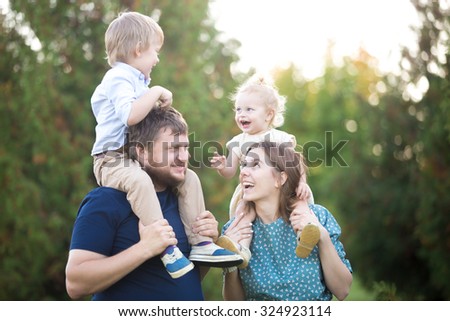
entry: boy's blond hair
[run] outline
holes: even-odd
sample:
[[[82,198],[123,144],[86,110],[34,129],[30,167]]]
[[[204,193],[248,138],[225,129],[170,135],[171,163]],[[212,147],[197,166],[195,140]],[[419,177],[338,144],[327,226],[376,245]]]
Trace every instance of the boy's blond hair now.
[[[133,54],[138,45],[142,50],[146,50],[152,45],[162,45],[164,40],[164,34],[160,26],[150,17],[136,12],[122,12],[110,24],[105,34],[105,44],[108,63],[111,67],[117,62],[126,62]]]
[[[270,127],[275,128],[282,126],[284,123],[284,118],[286,98],[280,95],[272,80],[269,76],[260,74],[255,74],[246,81],[240,86],[237,89],[231,96],[231,100],[235,103],[238,95],[242,93],[255,93],[259,94],[264,103],[266,107],[274,111],[274,116],[271,122]]]

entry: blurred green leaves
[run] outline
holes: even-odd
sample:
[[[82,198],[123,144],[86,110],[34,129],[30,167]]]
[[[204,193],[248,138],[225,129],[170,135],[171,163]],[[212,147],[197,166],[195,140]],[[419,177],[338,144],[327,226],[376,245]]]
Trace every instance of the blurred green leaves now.
[[[0,300],[65,300],[64,271],[72,227],[79,203],[87,192],[96,186],[93,179],[90,152],[94,138],[95,122],[91,112],[90,96],[108,67],[105,60],[103,37],[108,24],[121,9],[137,10],[157,18],[165,33],[165,42],[160,57],[161,61],[152,73],[152,84],[165,86],[174,92],[174,106],[183,113],[190,127],[190,141],[199,143],[200,148],[192,148],[191,153],[198,166],[192,167],[201,178],[208,207],[223,226],[228,217],[228,203],[238,179],[226,180],[208,167],[209,147],[223,146],[237,131],[228,95],[246,75],[230,75],[230,65],[238,59],[235,53],[240,44],[233,39],[225,43],[218,41],[218,32],[208,16],[208,0],[172,1],[67,1],[37,2],[16,0],[11,2],[11,11],[0,13],[0,184]],[[296,135],[300,147],[323,146],[323,150],[310,148],[307,156],[311,163],[309,182],[317,202],[329,208],[338,219],[343,229],[342,239],[354,269],[354,275],[380,299],[435,300],[449,299],[450,207],[450,158],[449,13],[435,1],[413,1],[424,25],[417,31],[419,51],[404,50],[401,75],[382,75],[375,69],[376,61],[362,50],[358,59],[346,59],[341,67],[328,65],[322,77],[307,81],[294,66],[275,72],[275,79],[281,93],[287,96],[286,123],[281,129]],[[203,288],[207,299],[221,300],[221,270],[213,269],[206,277]],[[343,141],[348,142],[338,151],[347,166],[327,158],[326,150]],[[409,91],[419,83],[427,83],[425,95],[419,99]],[[312,166],[313,160],[324,160],[317,166]]]

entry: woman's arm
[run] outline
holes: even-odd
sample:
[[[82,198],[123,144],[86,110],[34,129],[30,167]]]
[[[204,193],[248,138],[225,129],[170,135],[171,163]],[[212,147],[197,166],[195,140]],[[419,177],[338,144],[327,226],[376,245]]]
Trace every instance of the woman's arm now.
[[[245,300],[245,294],[240,277],[238,268],[230,272],[225,269],[224,272],[223,288],[222,293],[224,300]],[[243,240],[248,238],[252,236],[253,231],[251,225],[243,224],[239,224],[244,217],[244,214],[240,214],[235,216],[232,221],[224,232],[224,236],[225,235],[235,242],[239,243]]]
[[[228,273],[224,273],[224,278],[223,289],[222,293],[224,300],[230,301],[235,300],[241,300],[239,301],[245,300],[245,295],[239,274],[239,272],[237,269],[233,271]]]
[[[348,296],[352,281],[352,275],[348,268],[342,261],[338,254],[334,245],[326,228],[321,225],[316,215],[309,211],[307,212],[294,210],[289,218],[295,231],[302,231],[305,226],[310,223],[317,225],[320,230],[320,238],[317,245],[319,250],[319,258],[321,262],[323,272],[326,286],[338,300],[343,300]]]
[[[320,230],[321,235],[318,244],[320,261],[321,261],[325,282],[327,287],[338,300],[343,300],[348,296],[352,282],[352,274],[347,267],[342,261],[337,252],[330,238],[328,231],[322,226]]]

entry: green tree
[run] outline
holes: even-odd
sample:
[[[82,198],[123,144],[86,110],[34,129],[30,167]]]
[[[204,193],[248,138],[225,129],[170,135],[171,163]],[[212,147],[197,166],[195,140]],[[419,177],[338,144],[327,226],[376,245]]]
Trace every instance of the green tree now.
[[[311,167],[309,180],[317,202],[330,208],[343,226],[343,240],[354,269],[354,275],[367,287],[372,289],[380,300],[404,299],[409,300],[449,300],[450,224],[448,213],[450,206],[449,188],[450,140],[449,57],[448,53],[450,28],[448,8],[438,1],[413,1],[421,20],[421,26],[415,29],[417,36],[417,48],[404,49],[401,75],[382,75],[374,68],[376,61],[361,50],[359,59],[346,59],[340,68],[329,63],[322,77],[307,81],[294,66],[277,74],[277,83],[282,93],[288,96],[288,107],[285,130],[295,134]],[[328,149],[341,141],[346,143],[340,151],[344,166],[327,158]],[[332,132],[333,144],[327,142],[326,132]]]
[[[4,187],[0,196],[1,207],[0,234],[2,239],[0,253],[1,270],[0,283],[0,299],[53,299],[65,297],[64,269],[71,229],[77,206],[82,196],[91,186],[88,153],[93,124],[88,112],[89,92],[94,84],[90,76],[93,65],[84,57],[83,44],[87,42],[94,26],[100,19],[90,21],[89,12],[66,2],[58,2],[53,6],[16,1],[11,4],[11,10],[2,15],[1,36],[2,51],[0,67],[2,71],[1,96],[2,106],[0,110],[2,141],[0,160],[2,164],[1,180]],[[85,68],[79,68],[82,61]]]
[[[16,300],[67,299],[64,281],[64,271],[72,227],[78,206],[85,194],[95,186],[92,174],[92,160],[89,154],[93,143],[95,122],[90,109],[90,96],[108,67],[105,59],[104,33],[108,24],[121,10],[135,10],[148,14],[158,20],[165,32],[166,39],[161,56],[161,62],[152,74],[152,83],[165,86],[174,92],[174,105],[185,115],[196,140],[221,139],[228,118],[229,104],[225,96],[234,86],[228,67],[237,58],[233,53],[238,43],[233,41],[222,43],[217,40],[218,34],[208,16],[208,0],[180,1],[62,1],[40,2],[17,0],[10,2],[11,9],[0,13],[0,102],[0,130],[2,142],[0,149],[0,180],[3,187],[0,197],[0,300]],[[204,186],[207,198],[222,191],[221,185],[215,179],[205,179]],[[198,148],[195,158],[201,161],[193,169],[199,172],[205,171],[207,153]],[[219,204],[228,197],[229,192],[209,202],[208,206]],[[211,298],[214,285],[211,281],[205,287],[206,296]]]
[[[366,284],[383,281],[396,285],[397,299],[449,300],[450,296],[449,275],[450,241],[448,209],[450,204],[449,189],[450,148],[449,85],[449,57],[448,53],[450,28],[449,12],[440,1],[413,1],[421,20],[421,26],[417,29],[417,48],[404,50],[401,76],[386,82],[391,89],[378,105],[381,112],[372,119],[381,126],[382,131],[372,128],[377,159],[371,168],[369,162],[366,171],[368,179],[356,178],[366,193],[370,193],[380,206],[369,209],[362,199],[355,205],[361,214],[361,224],[354,224],[355,229],[354,240],[355,250],[361,258],[357,265],[363,271]],[[373,253],[382,254],[382,265],[377,258]],[[362,237],[368,242],[361,242]],[[342,208],[346,206],[342,200]]]
[[[307,83],[291,71],[291,81],[297,82],[297,88],[291,88],[290,96],[294,97],[291,110],[293,116],[288,118],[288,126],[305,128],[298,134],[312,140],[310,133],[323,137],[322,131],[332,130],[336,140],[349,140],[342,153],[349,167],[327,166],[312,167],[310,182],[320,204],[324,198],[334,206],[345,225],[344,237],[354,269],[354,274],[360,278],[364,284],[378,292],[378,299],[438,300],[449,299],[449,279],[450,240],[448,210],[449,206],[450,128],[449,105],[449,11],[437,1],[413,1],[423,24],[416,29],[418,44],[415,50],[404,49],[401,74],[398,78],[393,75],[382,76],[375,74],[369,57],[362,54],[359,60],[345,62],[343,68],[327,68],[323,77]],[[311,159],[326,159],[326,154]]]
[[[448,194],[450,187],[450,56],[450,8],[445,6],[444,1],[422,1],[412,0],[423,25],[415,30],[418,36],[418,51],[404,49],[404,60],[410,62],[404,65],[411,67],[403,69],[414,84],[428,83],[428,89],[425,93],[423,99],[417,101],[411,100],[407,110],[418,119],[418,141],[411,146],[416,155],[420,177],[418,184],[420,200],[415,213],[416,225],[415,235],[420,243],[420,247],[417,251],[417,255],[426,267],[428,284],[425,295],[426,299],[450,299],[450,219],[448,211],[450,207],[450,198]],[[404,89],[408,89],[408,82],[403,82]]]
[[[207,206],[217,212],[218,217],[222,223],[227,217],[225,202],[232,193],[232,184],[223,185],[223,179],[218,179],[218,174],[209,168],[209,159],[214,148],[223,149],[226,141],[230,136],[230,128],[236,127],[231,113],[232,107],[228,99],[228,95],[236,85],[230,72],[230,64],[238,58],[234,53],[240,44],[233,40],[223,43],[217,41],[219,34],[213,27],[213,21],[208,18],[208,1],[190,1],[188,6],[185,1],[158,1],[158,8],[161,12],[160,23],[166,35],[161,62],[152,74],[152,78],[171,89],[174,94],[174,106],[182,112],[190,126],[191,154],[190,167],[197,172],[202,180]]]

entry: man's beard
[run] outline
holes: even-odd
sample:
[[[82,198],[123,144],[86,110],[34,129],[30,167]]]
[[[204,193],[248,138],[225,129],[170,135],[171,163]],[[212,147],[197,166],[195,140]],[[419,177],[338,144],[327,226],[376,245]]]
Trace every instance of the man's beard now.
[[[171,173],[167,171],[162,171],[157,167],[152,167],[148,166],[144,168],[144,169],[151,178],[154,184],[155,184],[172,188],[175,188],[181,184],[184,180],[184,179],[185,178],[181,179],[178,177],[171,175]]]

